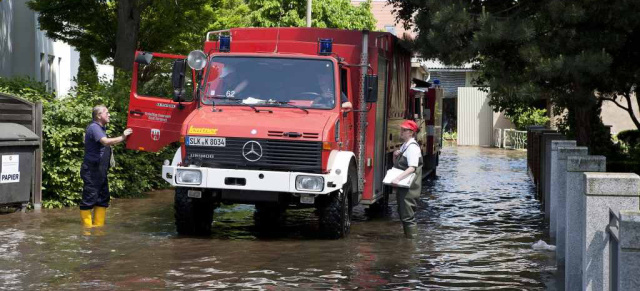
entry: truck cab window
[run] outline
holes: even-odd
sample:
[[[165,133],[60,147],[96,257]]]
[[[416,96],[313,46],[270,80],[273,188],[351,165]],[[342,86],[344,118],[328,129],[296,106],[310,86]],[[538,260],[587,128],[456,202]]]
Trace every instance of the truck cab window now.
[[[235,57],[219,56],[212,59],[207,72],[202,98],[202,104],[231,105],[258,104],[266,106],[283,106],[294,105],[299,107],[317,109],[330,109],[335,107],[336,100],[335,95],[334,66],[331,61],[323,60],[288,58],[275,58]]]

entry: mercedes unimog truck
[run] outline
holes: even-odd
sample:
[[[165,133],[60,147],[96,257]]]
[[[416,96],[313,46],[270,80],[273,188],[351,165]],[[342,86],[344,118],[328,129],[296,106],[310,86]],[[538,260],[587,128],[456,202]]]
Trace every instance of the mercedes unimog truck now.
[[[127,141],[127,148],[154,152],[178,141],[179,147],[172,160],[162,166],[162,178],[175,187],[175,221],[178,234],[205,235],[211,232],[214,210],[222,203],[255,204],[254,220],[257,226],[266,227],[277,223],[288,208],[314,207],[319,217],[319,229],[327,238],[343,238],[349,233],[353,207],[363,205],[371,212],[386,210],[391,189],[382,183],[385,172],[392,166],[392,153],[401,146],[399,124],[405,119],[413,119],[421,126],[417,138],[422,149],[425,175],[434,174],[441,146],[442,89],[428,84],[413,88],[410,74],[412,53],[391,33],[313,28],[238,28],[207,33],[203,48],[186,56],[138,51],[135,58],[127,124],[134,132]]]

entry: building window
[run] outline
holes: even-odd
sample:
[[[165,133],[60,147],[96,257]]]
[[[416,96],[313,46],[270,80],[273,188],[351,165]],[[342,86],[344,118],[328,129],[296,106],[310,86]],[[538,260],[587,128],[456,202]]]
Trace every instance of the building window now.
[[[48,76],[46,85],[49,92],[51,92],[55,90],[55,70],[54,66],[55,56],[49,55],[48,56]]]
[[[46,71],[47,73],[46,66],[46,62],[45,55],[46,54],[42,53],[40,55],[40,76],[39,81],[46,84]]]

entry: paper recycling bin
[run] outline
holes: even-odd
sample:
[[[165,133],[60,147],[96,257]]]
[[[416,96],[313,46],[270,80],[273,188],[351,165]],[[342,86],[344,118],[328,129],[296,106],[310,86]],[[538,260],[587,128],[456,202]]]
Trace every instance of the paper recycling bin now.
[[[21,125],[13,123],[0,123],[0,205],[9,204],[25,204],[29,202],[32,190],[32,178],[35,172],[34,163],[34,155],[39,146],[39,137],[33,132],[27,128]]]

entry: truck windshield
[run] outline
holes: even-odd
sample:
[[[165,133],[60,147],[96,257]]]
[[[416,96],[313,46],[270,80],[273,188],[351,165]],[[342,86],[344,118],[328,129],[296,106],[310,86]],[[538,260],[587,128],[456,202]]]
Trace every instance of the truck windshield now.
[[[249,105],[294,107],[321,109],[330,109],[335,107],[336,99],[335,92],[334,67],[331,61],[323,60],[284,58],[242,57],[223,56],[212,58],[201,98],[203,104],[228,105]]]

